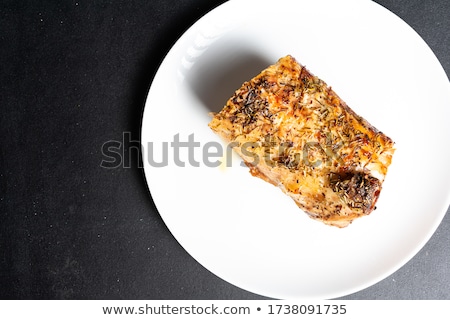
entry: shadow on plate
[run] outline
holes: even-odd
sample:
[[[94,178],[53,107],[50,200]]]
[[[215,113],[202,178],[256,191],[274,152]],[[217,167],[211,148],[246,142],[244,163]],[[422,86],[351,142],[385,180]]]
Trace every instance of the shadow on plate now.
[[[217,60],[205,57],[200,65],[198,61],[189,72],[188,77],[188,81],[193,92],[206,108],[208,112],[218,112],[222,109],[226,102],[241,85],[255,76],[268,66],[274,62],[252,52],[238,52],[226,56],[223,54],[221,59]]]

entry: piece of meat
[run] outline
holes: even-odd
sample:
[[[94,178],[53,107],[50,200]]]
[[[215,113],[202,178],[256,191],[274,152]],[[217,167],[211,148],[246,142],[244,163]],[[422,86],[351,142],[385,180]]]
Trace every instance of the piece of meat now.
[[[213,119],[209,124],[210,128],[225,140],[239,154],[250,169],[250,173],[278,187],[295,201],[298,206],[312,218],[337,227],[345,227],[356,218],[367,215],[373,211],[394,152],[393,141],[349,108],[324,81],[313,75],[291,56],[286,56],[249,81],[244,83],[227,102],[221,111],[213,115]]]

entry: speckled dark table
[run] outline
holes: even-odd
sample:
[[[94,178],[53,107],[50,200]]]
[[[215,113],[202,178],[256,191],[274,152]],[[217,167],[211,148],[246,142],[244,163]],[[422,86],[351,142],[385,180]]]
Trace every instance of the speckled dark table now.
[[[218,278],[193,260],[177,243],[160,218],[149,195],[133,144],[126,146],[130,151],[130,168],[104,169],[100,167],[102,144],[109,140],[121,140],[124,132],[131,132],[130,140],[139,140],[141,117],[146,96],[153,77],[164,56],[181,34],[201,16],[224,1],[220,0],[86,1],[7,1],[0,2],[0,138],[0,298],[9,299],[253,299],[264,298],[237,288]],[[344,298],[353,299],[450,299],[450,214],[447,214],[436,233],[420,252],[400,270],[373,286]],[[400,16],[418,32],[433,50],[448,74],[450,70],[450,2],[446,0],[376,0],[381,4]]]

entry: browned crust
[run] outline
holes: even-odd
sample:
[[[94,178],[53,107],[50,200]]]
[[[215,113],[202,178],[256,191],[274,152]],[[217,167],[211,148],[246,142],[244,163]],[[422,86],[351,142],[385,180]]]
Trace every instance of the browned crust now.
[[[244,83],[227,102],[224,108],[214,116],[208,126],[228,142],[238,143],[234,149],[243,159],[249,168],[252,175],[281,188],[288,195],[312,218],[333,226],[344,227],[358,217],[370,214],[375,208],[393,152],[393,141],[363,118],[355,113],[327,84],[311,73],[291,56],[286,56],[249,81]],[[295,159],[299,152],[304,152],[309,143],[312,155],[325,160],[316,168]],[[270,161],[254,163],[242,149],[242,145],[250,142],[255,144],[255,154]],[[278,150],[267,152],[267,143],[276,146]]]

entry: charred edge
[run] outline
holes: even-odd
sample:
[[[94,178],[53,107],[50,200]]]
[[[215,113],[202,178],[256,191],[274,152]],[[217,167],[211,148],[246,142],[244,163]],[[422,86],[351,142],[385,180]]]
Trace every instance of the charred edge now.
[[[381,189],[381,182],[376,178],[363,172],[343,172],[339,173],[331,173],[329,177],[330,188],[335,192],[338,193],[342,200],[351,208],[361,210],[361,214],[368,214],[373,210]]]

